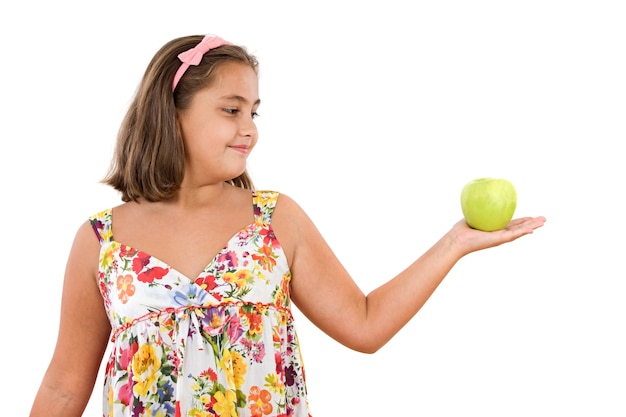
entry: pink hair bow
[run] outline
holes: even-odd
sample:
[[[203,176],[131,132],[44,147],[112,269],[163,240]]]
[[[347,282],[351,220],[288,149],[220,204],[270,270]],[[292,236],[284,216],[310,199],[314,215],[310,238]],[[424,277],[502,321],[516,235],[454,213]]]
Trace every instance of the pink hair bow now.
[[[175,75],[172,86],[172,91],[174,91],[178,83],[190,65],[196,66],[201,62],[203,55],[210,50],[226,44],[231,44],[220,37],[213,35],[206,35],[199,44],[192,48],[179,54],[178,57],[182,63]]]

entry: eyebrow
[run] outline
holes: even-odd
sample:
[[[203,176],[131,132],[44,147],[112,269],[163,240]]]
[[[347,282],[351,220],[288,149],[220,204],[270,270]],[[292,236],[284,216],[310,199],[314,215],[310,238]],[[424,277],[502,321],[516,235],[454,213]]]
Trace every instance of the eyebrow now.
[[[229,100],[235,100],[240,102],[247,103],[249,102],[245,97],[237,95],[228,95],[230,96],[226,96],[222,97],[222,99]],[[262,100],[258,99],[252,104],[255,105],[260,105],[261,101]]]

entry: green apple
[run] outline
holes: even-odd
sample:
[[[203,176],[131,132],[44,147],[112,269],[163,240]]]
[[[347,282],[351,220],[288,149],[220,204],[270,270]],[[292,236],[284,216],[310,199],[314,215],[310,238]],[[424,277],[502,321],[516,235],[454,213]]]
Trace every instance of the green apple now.
[[[473,228],[484,231],[493,231],[502,229],[506,227],[513,217],[516,208],[517,200],[517,195],[516,190],[512,183],[505,179],[487,178],[480,178],[469,182],[463,187],[461,195],[461,206],[464,217],[468,225]]]

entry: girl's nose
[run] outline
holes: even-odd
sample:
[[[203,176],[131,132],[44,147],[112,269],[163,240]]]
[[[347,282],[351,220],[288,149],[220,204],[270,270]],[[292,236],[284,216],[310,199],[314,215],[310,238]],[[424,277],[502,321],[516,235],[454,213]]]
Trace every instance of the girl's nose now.
[[[240,134],[243,136],[249,136],[255,138],[256,138],[257,134],[258,133],[257,128],[252,116],[251,115],[242,119],[240,126]]]

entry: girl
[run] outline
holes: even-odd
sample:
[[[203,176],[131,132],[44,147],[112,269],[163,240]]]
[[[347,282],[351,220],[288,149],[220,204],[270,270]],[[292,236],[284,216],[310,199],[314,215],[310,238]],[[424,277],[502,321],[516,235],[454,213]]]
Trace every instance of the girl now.
[[[215,36],[190,36],[173,40],[162,47],[151,61],[121,127],[112,166],[104,181],[119,191],[124,204],[93,215],[78,231],[69,256],[64,283],[60,328],[55,352],[32,407],[31,416],[80,416],[88,402],[101,360],[110,340],[110,353],[105,371],[103,415],[112,416],[308,416],[305,376],[290,308],[291,301],[321,330],[351,349],[372,354],[385,344],[417,313],[457,261],[466,254],[514,240],[544,225],[544,217],[514,219],[505,229],[489,233],[473,230],[462,220],[404,271],[366,296],[356,285],[302,209],[288,196],[276,192],[255,190],[246,170],[246,160],[259,139],[254,120],[259,105],[257,60],[244,49]]]

